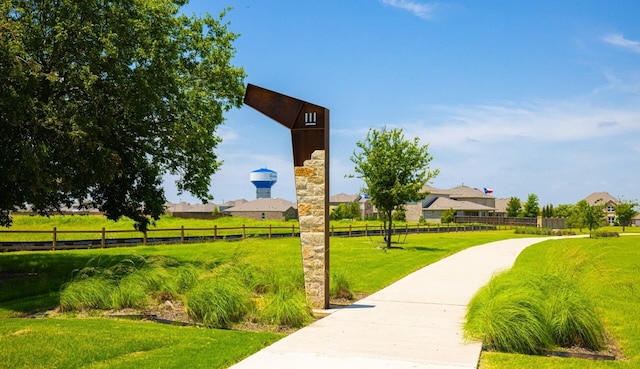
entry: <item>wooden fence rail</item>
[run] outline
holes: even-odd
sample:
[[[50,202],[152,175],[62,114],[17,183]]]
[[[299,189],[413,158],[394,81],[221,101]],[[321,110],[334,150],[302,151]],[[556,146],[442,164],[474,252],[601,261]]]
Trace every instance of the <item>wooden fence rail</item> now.
[[[299,228],[297,224],[290,226],[248,226],[244,225],[237,227],[222,227],[190,228],[183,226],[179,228],[150,229],[145,232],[130,230],[108,230],[104,228],[97,230],[62,230],[55,227],[50,230],[0,230],[0,251],[79,249],[80,248],[98,248],[143,245],[152,244],[178,244],[211,241],[225,240],[229,241],[257,237],[270,239],[278,237],[299,237]],[[443,225],[435,223],[407,224],[392,227],[392,236],[398,236],[411,234],[468,231],[491,230],[497,229],[492,225],[469,225],[461,224]],[[370,225],[366,224],[361,226],[350,225],[346,226],[330,225],[330,237],[362,237],[381,236],[385,233],[382,225]],[[6,240],[8,234],[21,234],[44,235],[28,241],[16,241]],[[134,237],[117,237],[122,234],[135,235]]]

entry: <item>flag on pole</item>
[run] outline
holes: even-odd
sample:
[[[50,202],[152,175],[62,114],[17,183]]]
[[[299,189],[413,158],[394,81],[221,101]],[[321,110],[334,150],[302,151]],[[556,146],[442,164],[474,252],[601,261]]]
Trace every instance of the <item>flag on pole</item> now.
[[[493,189],[489,188],[484,188],[484,192],[485,194],[489,194],[493,193]]]

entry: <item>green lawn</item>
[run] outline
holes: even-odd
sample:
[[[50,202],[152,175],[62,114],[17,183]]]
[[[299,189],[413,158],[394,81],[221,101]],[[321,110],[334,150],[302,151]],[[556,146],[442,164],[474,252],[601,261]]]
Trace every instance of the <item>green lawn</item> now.
[[[640,368],[640,282],[640,236],[626,236],[618,238],[580,239],[564,239],[557,241],[549,241],[534,245],[526,249],[519,257],[513,268],[532,273],[549,268],[556,270],[567,264],[580,264],[579,279],[595,303],[602,318],[606,328],[618,343],[626,359],[615,361],[593,361],[581,359],[552,358],[514,354],[494,353],[483,353],[480,369],[515,369],[522,368],[551,369]]]
[[[2,345],[0,352],[0,368],[7,368],[155,368],[225,368],[279,339],[282,335],[271,333],[262,333],[180,327],[152,323],[121,320],[55,318],[57,319],[3,319],[0,328],[0,341]]]
[[[60,287],[76,269],[85,266],[92,258],[100,258],[105,264],[135,255],[153,256],[160,255],[205,266],[241,260],[257,265],[268,265],[275,270],[293,272],[301,270],[301,256],[299,239],[254,239],[232,242],[220,242],[185,245],[163,245],[123,248],[39,252],[0,253],[0,274],[20,273],[20,277],[11,278],[0,283],[0,335],[3,346],[0,356],[0,368],[32,368],[123,367],[150,368],[195,367],[200,363],[212,368],[225,367],[282,337],[275,334],[169,326],[152,323],[96,318],[87,319],[71,318],[68,314],[61,318],[33,319],[16,318],[30,311],[53,307],[58,304]],[[416,270],[470,246],[516,236],[510,231],[461,233],[410,235],[402,245],[405,249],[379,250],[381,238],[331,238],[331,270],[347,277],[355,293],[370,293],[380,289]]]

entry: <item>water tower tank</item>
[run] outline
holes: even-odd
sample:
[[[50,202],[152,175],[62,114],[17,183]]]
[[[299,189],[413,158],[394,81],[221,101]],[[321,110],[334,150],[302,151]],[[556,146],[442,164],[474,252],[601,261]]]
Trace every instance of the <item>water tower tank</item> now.
[[[262,168],[252,171],[250,174],[250,180],[256,187],[256,198],[271,198],[271,188],[277,181],[277,173],[274,171],[266,168]]]

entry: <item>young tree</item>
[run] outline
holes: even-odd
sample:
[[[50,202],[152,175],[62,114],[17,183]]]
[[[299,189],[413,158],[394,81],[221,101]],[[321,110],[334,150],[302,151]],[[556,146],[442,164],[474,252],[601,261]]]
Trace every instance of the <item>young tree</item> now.
[[[231,64],[235,51],[232,44],[237,37],[223,22],[224,12],[217,18],[207,15],[201,18],[181,15],[180,8],[187,0],[60,1],[14,0],[0,2],[0,152],[0,167],[3,177],[0,183],[0,224],[6,226],[11,224],[10,211],[29,205],[41,215],[77,201],[102,210],[108,218],[116,220],[123,216],[133,218],[143,230],[151,219],[157,219],[164,211],[165,196],[161,184],[163,173],[178,174],[177,188],[180,192],[187,191],[204,201],[211,199],[209,192],[210,179],[221,164],[214,151],[220,140],[215,130],[223,121],[223,112],[241,104],[244,93],[244,70]]]
[[[452,208],[447,209],[442,212],[441,219],[440,218],[441,223],[449,224],[454,222],[455,220],[456,211]]]
[[[526,217],[537,217],[540,213],[540,212],[537,195],[533,194],[529,194],[526,202],[523,209],[523,216]]]
[[[617,219],[620,224],[623,228],[623,232],[625,231],[625,227],[629,225],[631,221],[638,213],[636,209],[639,205],[637,201],[628,201],[620,198],[618,204],[614,207]]]
[[[589,230],[589,236],[591,239],[593,231],[600,227],[604,222],[606,214],[603,209],[605,204],[601,204],[601,199],[598,199],[594,205],[588,205],[588,203],[586,207],[583,206],[583,220],[584,224]]]
[[[341,203],[336,206],[333,210],[331,214],[331,219],[335,220],[346,219],[356,219],[361,217],[359,203],[356,201],[349,203]]]
[[[580,232],[586,226],[585,221],[585,215],[589,206],[586,200],[581,200],[577,203],[571,207],[571,211],[568,217],[566,222],[566,226],[570,228],[578,228]]]
[[[354,152],[350,159],[355,165],[355,171],[358,177],[363,179],[365,183],[364,192],[369,194],[372,203],[382,215],[385,232],[386,247],[391,248],[392,212],[399,209],[407,202],[423,200],[425,194],[421,192],[424,185],[439,173],[439,169],[429,170],[429,164],[433,158],[428,151],[428,145],[420,145],[418,137],[411,140],[405,139],[402,129],[389,129],[383,128],[382,130],[370,129],[364,141],[359,141],[355,144],[360,150]]]
[[[508,217],[515,217],[519,216],[522,207],[520,199],[517,197],[511,197],[508,202],[506,208],[506,212]]]

